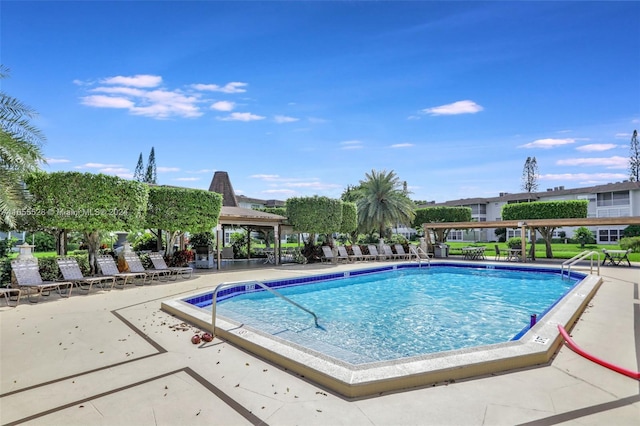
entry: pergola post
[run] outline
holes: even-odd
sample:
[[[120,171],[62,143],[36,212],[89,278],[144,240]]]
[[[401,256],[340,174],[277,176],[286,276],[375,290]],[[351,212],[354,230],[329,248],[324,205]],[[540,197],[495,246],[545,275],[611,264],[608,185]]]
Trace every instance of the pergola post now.
[[[526,222],[519,222],[518,225],[520,226],[521,232],[521,262],[526,263],[526,226],[527,226]]]
[[[281,256],[280,241],[279,234],[280,224],[273,226],[274,238],[274,249],[275,265],[279,265]]]

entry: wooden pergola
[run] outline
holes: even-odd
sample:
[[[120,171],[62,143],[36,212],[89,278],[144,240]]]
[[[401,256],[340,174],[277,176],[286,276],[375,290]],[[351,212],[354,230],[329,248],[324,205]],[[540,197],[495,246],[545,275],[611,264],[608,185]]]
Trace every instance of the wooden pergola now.
[[[521,228],[521,236],[524,236],[527,228],[533,230],[537,228],[544,227],[585,226],[635,225],[640,225],[640,216],[630,216],[626,217],[577,218],[559,219],[510,220],[478,222],[474,221],[470,222],[450,222],[424,223],[423,228],[427,237],[430,230],[441,229],[468,229],[491,228]],[[526,240],[522,237],[522,261],[526,263]],[[535,240],[531,243],[535,247]]]

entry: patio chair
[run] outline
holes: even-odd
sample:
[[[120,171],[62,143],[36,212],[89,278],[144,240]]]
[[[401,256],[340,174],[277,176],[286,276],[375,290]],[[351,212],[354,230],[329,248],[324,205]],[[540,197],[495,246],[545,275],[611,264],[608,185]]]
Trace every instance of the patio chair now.
[[[142,264],[140,259],[137,254],[132,252],[128,252],[123,254],[125,260],[128,265],[130,272],[137,273],[145,273],[149,279],[148,283],[152,285],[154,278],[159,281],[161,277],[167,277],[171,272],[167,270],[146,269]]]
[[[354,256],[350,256],[347,251],[345,246],[339,246],[337,247],[338,253],[338,259],[342,259],[347,261],[348,262],[354,260],[353,257]]]
[[[501,259],[504,255],[505,259],[509,255],[505,252],[501,252],[499,247],[497,244],[494,246],[495,250],[495,256],[494,260],[501,260]]]
[[[339,256],[334,256],[332,249],[328,246],[322,246],[323,256],[321,259],[322,262],[330,262],[337,261],[341,260],[348,261],[348,255],[346,258]]]
[[[384,254],[379,254],[375,245],[367,245],[368,249],[371,256],[377,260],[386,260],[387,258],[388,257]]]
[[[386,244],[385,244],[382,246],[384,254],[386,257],[386,258],[391,260],[394,259],[399,259],[400,257],[401,256],[396,253],[394,253],[390,246]]]
[[[0,296],[3,296],[6,302],[7,306],[13,306],[13,307],[17,306],[20,300],[22,292],[19,288],[13,288],[7,287],[5,288],[0,288]],[[16,304],[11,305],[12,300]]]
[[[170,274],[175,275],[176,277],[180,276],[183,278],[189,278],[192,276],[193,270],[191,267],[168,267],[162,255],[157,252],[152,252],[154,253],[149,253],[149,257],[154,265],[154,269],[159,271],[164,270],[170,271]]]
[[[146,272],[137,273],[135,272],[119,272],[115,261],[111,255],[101,255],[97,257],[97,262],[101,271],[104,276],[111,276],[115,278],[115,286],[121,285],[123,289],[131,278],[131,282],[135,282],[135,279],[142,278],[142,284],[143,286],[147,276]],[[118,284],[120,280],[122,284]]]
[[[16,259],[11,261],[12,271],[16,280],[18,289],[26,292],[29,302],[36,304],[41,296],[49,296],[54,289],[61,297],[70,297],[74,283],[67,281],[43,281],[39,272],[38,265],[36,260],[28,260]],[[35,292],[36,299],[31,298]],[[62,289],[66,289],[64,293]]]
[[[359,245],[353,245],[352,248],[353,253],[355,258],[359,258],[366,261],[366,260],[375,259],[375,256],[374,256],[370,254],[363,254]]]
[[[406,252],[405,251],[403,246],[401,245],[403,244],[395,244],[395,249],[398,256],[398,257],[403,259],[410,260],[410,254]]]
[[[85,277],[81,271],[76,258],[70,257],[58,257],[56,260],[60,270],[65,280],[73,283],[81,290],[88,292],[90,292],[94,283],[104,289],[111,290],[115,283],[115,277],[111,276]]]

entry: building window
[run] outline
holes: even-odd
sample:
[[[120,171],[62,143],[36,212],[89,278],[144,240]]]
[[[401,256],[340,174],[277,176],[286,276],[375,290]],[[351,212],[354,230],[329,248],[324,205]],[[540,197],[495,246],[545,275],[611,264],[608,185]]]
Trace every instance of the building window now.
[[[600,207],[613,206],[630,205],[630,200],[629,191],[617,191],[613,192],[597,193],[597,206]]]
[[[598,232],[598,242],[617,242],[622,236],[624,230],[612,229],[600,229]]]

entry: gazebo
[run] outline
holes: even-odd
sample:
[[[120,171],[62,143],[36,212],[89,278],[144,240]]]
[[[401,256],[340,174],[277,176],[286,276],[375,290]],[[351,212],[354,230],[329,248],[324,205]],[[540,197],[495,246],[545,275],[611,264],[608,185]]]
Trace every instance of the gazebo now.
[[[216,236],[217,254],[217,269],[220,269],[221,256],[220,243],[225,227],[232,226],[239,226],[246,229],[249,234],[252,230],[265,231],[273,231],[274,237],[275,264],[279,264],[280,260],[280,236],[286,230],[292,228],[286,224],[287,217],[245,208],[239,207],[235,193],[230,181],[228,173],[223,171],[216,171],[210,184],[209,191],[220,193],[223,197],[223,203],[218,223],[219,223],[218,231]],[[248,251],[250,254],[250,238],[249,243]]]

